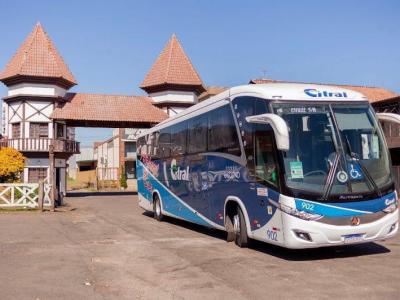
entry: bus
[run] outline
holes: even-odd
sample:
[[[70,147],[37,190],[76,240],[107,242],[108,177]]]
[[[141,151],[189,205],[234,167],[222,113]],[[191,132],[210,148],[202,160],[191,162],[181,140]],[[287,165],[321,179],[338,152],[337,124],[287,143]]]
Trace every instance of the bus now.
[[[154,218],[160,221],[167,216],[226,231],[227,241],[236,243],[240,247],[246,247],[252,239],[294,249],[362,243],[392,238],[398,230],[398,202],[388,149],[379,121],[400,123],[398,115],[388,113],[376,114],[365,96],[360,93],[339,87],[320,85],[281,83],[269,83],[234,87],[195,105],[145,131],[137,140],[138,204],[146,210],[154,213]]]

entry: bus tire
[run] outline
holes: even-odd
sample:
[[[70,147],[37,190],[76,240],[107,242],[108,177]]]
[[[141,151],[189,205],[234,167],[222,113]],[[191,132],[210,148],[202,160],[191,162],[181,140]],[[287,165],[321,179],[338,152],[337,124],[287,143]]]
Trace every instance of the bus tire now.
[[[155,193],[153,203],[153,207],[154,219],[155,219],[160,222],[164,219],[163,218],[161,207],[161,202],[158,195],[156,194]]]
[[[227,233],[226,240],[228,242],[233,242],[235,239],[235,235],[233,223],[232,219],[234,217],[230,215],[226,215],[225,220],[225,229]]]
[[[246,222],[242,211],[240,207],[238,205],[237,210],[237,214],[235,214],[234,219],[235,242],[235,244],[241,248],[246,248],[248,245],[249,240],[248,237],[247,233]]]

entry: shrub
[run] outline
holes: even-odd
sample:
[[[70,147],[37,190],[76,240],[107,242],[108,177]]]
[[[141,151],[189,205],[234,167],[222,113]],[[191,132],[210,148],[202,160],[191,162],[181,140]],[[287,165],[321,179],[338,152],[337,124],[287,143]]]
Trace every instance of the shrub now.
[[[4,182],[9,183],[17,182],[20,180],[21,172],[23,171],[25,162],[25,157],[18,151],[12,148],[6,147],[0,149],[0,182]]]
[[[124,168],[122,166],[121,170],[120,181],[120,187],[126,189],[127,187],[127,180]]]

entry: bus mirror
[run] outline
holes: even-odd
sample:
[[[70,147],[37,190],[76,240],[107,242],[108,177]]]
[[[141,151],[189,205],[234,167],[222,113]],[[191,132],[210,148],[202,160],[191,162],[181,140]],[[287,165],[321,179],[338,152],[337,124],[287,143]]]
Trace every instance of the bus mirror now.
[[[289,132],[288,127],[284,119],[279,116],[275,114],[268,113],[264,114],[246,117],[246,121],[250,123],[261,124],[267,124],[271,125],[272,129],[273,129],[276,141],[277,149],[286,151],[289,150]]]
[[[377,113],[378,120],[380,121],[384,121],[392,123],[400,124],[400,115],[392,113]]]

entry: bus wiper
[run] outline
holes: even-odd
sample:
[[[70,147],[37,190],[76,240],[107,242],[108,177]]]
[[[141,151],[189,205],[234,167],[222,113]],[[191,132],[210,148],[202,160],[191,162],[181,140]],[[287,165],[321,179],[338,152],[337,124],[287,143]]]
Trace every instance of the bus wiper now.
[[[326,182],[325,187],[325,189],[322,197],[323,201],[327,201],[331,191],[335,177],[336,171],[339,163],[340,157],[336,152],[336,154],[335,159],[329,171]]]
[[[367,168],[364,166],[356,153],[352,151],[351,145],[348,138],[346,134],[342,134],[344,135],[347,147],[349,153],[348,153],[353,161],[356,161],[361,168],[370,185],[372,185],[373,188],[378,197],[381,197],[381,192],[374,180],[370,174]]]

